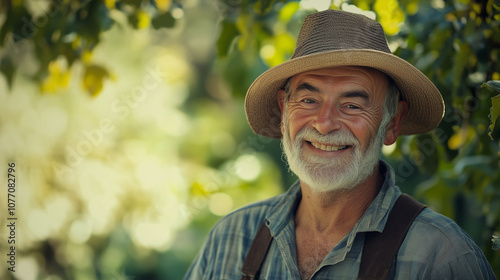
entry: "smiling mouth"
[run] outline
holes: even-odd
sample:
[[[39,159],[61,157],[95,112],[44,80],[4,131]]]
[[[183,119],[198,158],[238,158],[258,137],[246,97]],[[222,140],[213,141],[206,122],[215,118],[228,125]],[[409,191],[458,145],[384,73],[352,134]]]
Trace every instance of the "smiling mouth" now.
[[[305,141],[314,147],[320,150],[329,152],[343,150],[348,148],[349,147],[351,146],[347,145],[331,145],[319,143],[309,142],[311,141]]]

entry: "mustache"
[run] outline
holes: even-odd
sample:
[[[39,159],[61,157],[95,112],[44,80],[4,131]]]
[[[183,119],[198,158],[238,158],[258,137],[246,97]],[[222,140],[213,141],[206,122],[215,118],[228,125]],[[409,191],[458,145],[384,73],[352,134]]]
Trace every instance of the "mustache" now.
[[[337,131],[331,132],[325,135],[322,134],[312,127],[304,127],[296,134],[296,141],[298,140],[302,142],[304,140],[310,142],[318,142],[323,144],[338,145],[346,145],[353,146],[359,144],[359,140],[351,133],[346,131]]]

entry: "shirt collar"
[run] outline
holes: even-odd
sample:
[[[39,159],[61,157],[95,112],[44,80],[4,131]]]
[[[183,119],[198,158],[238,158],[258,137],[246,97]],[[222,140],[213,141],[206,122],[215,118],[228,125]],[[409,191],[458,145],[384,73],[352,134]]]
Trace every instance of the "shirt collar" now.
[[[294,215],[297,208],[302,197],[300,185],[300,181],[298,179],[289,189],[287,192],[281,195],[281,199],[277,205],[270,211],[266,218],[266,222],[270,230],[272,236],[275,236],[280,233],[283,228],[294,219]]]
[[[402,192],[395,185],[395,177],[393,169],[388,164],[381,160],[379,169],[384,178],[384,182],[378,194],[353,229],[354,232],[364,232],[375,231],[382,232],[385,226],[390,210]]]

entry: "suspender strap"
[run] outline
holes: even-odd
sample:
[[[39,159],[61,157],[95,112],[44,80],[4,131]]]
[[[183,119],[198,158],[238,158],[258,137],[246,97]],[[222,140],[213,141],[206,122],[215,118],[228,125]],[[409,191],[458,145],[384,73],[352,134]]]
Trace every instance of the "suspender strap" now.
[[[361,280],[387,279],[393,261],[413,221],[416,217],[426,206],[422,204],[406,194],[402,194],[396,202],[389,216],[385,227],[382,233],[376,232],[368,232],[365,236],[365,243],[363,249],[358,279]]]
[[[406,194],[402,194],[397,200],[390,213],[385,227],[383,233],[375,232],[370,232],[365,234],[365,243],[363,249],[358,279],[363,280],[386,279],[395,256],[406,235],[409,228],[416,217],[426,206],[420,203]],[[251,280],[256,279],[272,239],[269,229],[264,222],[260,227],[249,250],[242,269],[243,275],[241,280]]]
[[[264,221],[257,232],[253,242],[250,248],[242,268],[243,275],[241,280],[250,280],[255,279],[258,274],[262,264],[272,240],[272,237],[268,227],[267,226]]]

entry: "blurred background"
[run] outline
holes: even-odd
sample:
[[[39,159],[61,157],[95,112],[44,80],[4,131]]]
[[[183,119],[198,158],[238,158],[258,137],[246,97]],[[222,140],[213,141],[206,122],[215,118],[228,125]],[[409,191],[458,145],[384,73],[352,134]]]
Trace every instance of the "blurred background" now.
[[[401,189],[458,222],[482,249],[498,277],[500,272],[500,254],[492,242],[492,236],[500,233],[500,129],[495,125],[500,109],[496,96],[500,91],[500,42],[500,7],[498,1],[332,0],[269,0],[265,1],[245,0],[67,0],[1,0],[0,7],[0,164],[4,168],[0,173],[0,219],[1,279],[82,279],[181,279],[214,223],[233,209],[284,192],[295,179],[287,170],[282,159],[278,141],[256,136],[247,125],[243,108],[245,92],[252,81],[266,69],[290,59],[301,22],[309,13],[330,8],[362,13],[382,23],[392,50],[424,72],[442,92],[446,103],[446,111],[442,124],[434,131],[425,135],[400,137],[396,144],[384,148],[384,159],[393,165]],[[8,217],[16,217],[15,242],[16,252],[15,272],[9,271],[9,232]],[[8,188],[8,173],[16,175],[15,188]],[[7,204],[9,192],[15,195],[15,206]],[[10,163],[15,163],[14,171],[8,171]]]

